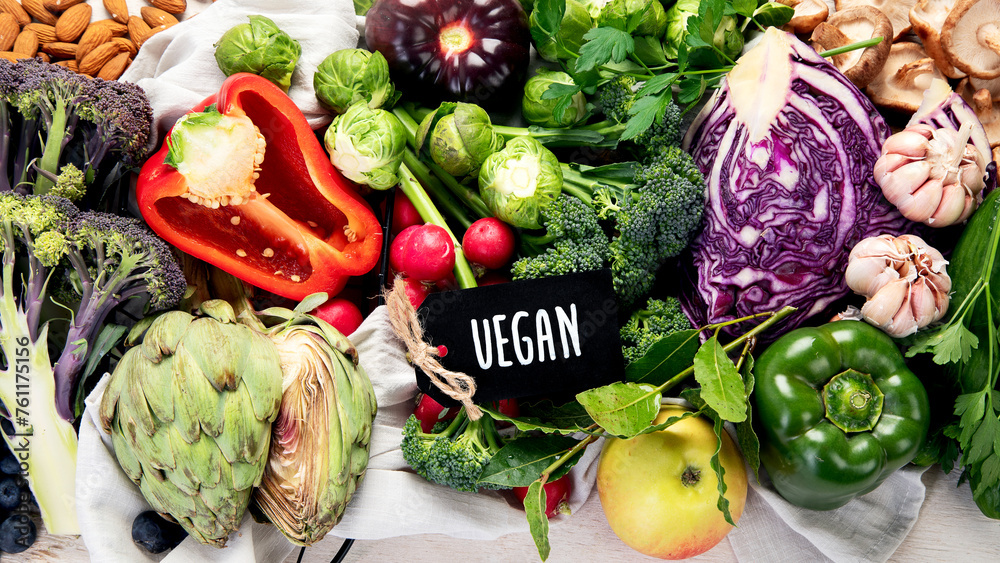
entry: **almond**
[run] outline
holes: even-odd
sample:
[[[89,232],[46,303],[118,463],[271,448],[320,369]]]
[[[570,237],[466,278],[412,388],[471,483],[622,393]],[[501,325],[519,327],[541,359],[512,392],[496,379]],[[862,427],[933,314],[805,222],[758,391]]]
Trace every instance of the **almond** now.
[[[143,44],[152,34],[150,26],[141,18],[137,16],[130,16],[127,25],[129,35],[133,42],[140,48]]]
[[[78,66],[76,61],[72,59],[64,60],[58,61],[53,64],[65,67],[75,72],[79,71],[78,70]]]
[[[0,0],[0,11],[10,14],[13,16],[20,26],[28,25],[31,21],[31,16],[28,14],[17,0]]]
[[[101,45],[109,42],[112,38],[111,30],[104,26],[92,26],[85,31],[80,39],[75,59],[79,63],[92,50]]]
[[[54,26],[34,22],[24,26],[24,29],[30,29],[35,32],[39,39],[40,43],[56,42],[57,40]]]
[[[57,17],[46,9],[41,0],[21,0],[21,4],[25,11],[41,23],[54,26],[57,21]]]
[[[111,18],[95,21],[90,25],[99,25],[107,27],[111,32],[113,37],[124,37],[128,32],[127,26]]]
[[[69,8],[59,17],[55,26],[55,31],[57,39],[64,42],[74,42],[81,36],[90,23],[92,11],[91,7],[86,4],[79,4]]]
[[[4,59],[12,62],[16,62],[19,58],[23,58],[23,55],[20,55],[11,51],[0,51],[0,59]]]
[[[17,36],[20,32],[20,27],[13,15],[5,12],[0,13],[0,51],[10,51]]]
[[[37,35],[30,29],[22,30],[15,40],[12,50],[15,53],[28,57],[33,57],[38,53],[39,43]]]
[[[138,48],[129,38],[123,37],[116,37],[112,39],[112,42],[119,45],[120,50],[128,52],[130,56],[134,56],[137,54]]]
[[[44,62],[49,63],[51,62],[51,58],[49,54],[42,52],[37,52],[36,57]]]
[[[109,41],[101,44],[90,51],[79,60],[79,68],[78,72],[91,76],[95,76],[101,69],[106,64],[115,56],[119,53],[120,46]]]
[[[122,24],[126,24],[128,22],[129,18],[128,8],[125,0],[103,0],[103,4],[105,8],[111,15],[114,20]]]
[[[48,42],[41,45],[41,51],[59,59],[71,58],[75,59],[78,49],[78,45],[75,43],[59,42]]]
[[[107,80],[117,80],[127,67],[129,59],[129,52],[121,52],[113,57],[102,67],[96,76],[96,78],[101,78]]]
[[[59,12],[67,10],[72,7],[78,5],[83,4],[86,0],[42,0],[43,6],[48,10],[52,12]]]
[[[147,6],[141,8],[140,11],[142,18],[151,28],[163,25],[169,26],[178,23],[178,20],[171,14],[161,9]]]
[[[186,0],[149,0],[149,3],[156,8],[160,9],[168,13],[177,15],[185,12],[187,7]]]

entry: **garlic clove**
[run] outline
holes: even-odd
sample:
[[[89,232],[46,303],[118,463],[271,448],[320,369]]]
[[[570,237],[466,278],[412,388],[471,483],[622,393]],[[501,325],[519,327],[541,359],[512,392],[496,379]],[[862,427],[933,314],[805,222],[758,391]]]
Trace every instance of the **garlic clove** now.
[[[848,286],[854,292],[867,297],[873,295],[887,284],[900,278],[895,268],[891,267],[886,260],[877,258],[867,258],[850,261],[845,272],[845,280]]]
[[[897,154],[917,158],[923,158],[929,149],[929,140],[933,135],[933,130],[926,126],[915,126],[903,130],[890,136],[884,143],[882,147],[882,155]]]
[[[939,302],[936,289],[929,284],[926,279],[922,278],[913,283],[910,289],[909,296],[909,308],[918,325],[925,326],[939,319],[944,313],[938,308]]]
[[[916,189],[909,197],[903,197],[894,202],[902,215],[911,221],[924,223],[934,214],[942,200],[943,186],[940,179],[929,178]]]
[[[931,169],[930,164],[925,161],[914,161],[900,167],[894,171],[883,176],[879,182],[885,198],[898,207],[901,201],[910,196],[915,190],[929,179],[929,174]]]
[[[879,157],[876,162],[873,169],[873,174],[880,186],[886,175],[893,172],[904,165],[914,161],[916,158],[894,153],[886,154]]]
[[[953,225],[960,222],[967,212],[970,216],[974,202],[971,193],[960,184],[956,183],[943,186],[942,196],[939,206],[926,223],[935,227],[943,227]]]
[[[863,305],[861,310],[863,315],[868,322],[885,329],[896,315],[908,294],[910,284],[907,280],[900,279],[885,285],[879,292],[874,295]]]

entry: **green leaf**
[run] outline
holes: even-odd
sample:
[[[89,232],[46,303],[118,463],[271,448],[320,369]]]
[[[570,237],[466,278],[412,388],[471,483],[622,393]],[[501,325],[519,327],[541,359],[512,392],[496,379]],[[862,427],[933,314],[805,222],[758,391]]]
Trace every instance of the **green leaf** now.
[[[578,440],[563,436],[528,436],[519,438],[507,444],[492,457],[479,479],[479,483],[488,483],[508,487],[526,487],[540,478],[542,471],[565,454],[577,444]],[[558,469],[559,474],[550,475],[548,480],[553,480],[565,475],[582,456],[582,450],[574,458],[563,463]]]
[[[566,97],[571,97],[582,90],[581,86],[574,84],[567,84],[556,82],[552,82],[545,91],[541,95],[541,99],[556,99]]]
[[[627,381],[660,385],[690,366],[693,362],[700,344],[698,336],[699,332],[693,329],[673,333],[659,340],[652,345],[643,357],[630,363],[625,370],[625,377]]]
[[[729,508],[730,501],[724,496],[728,489],[724,479],[725,473],[725,469],[722,465],[720,455],[723,443],[722,433],[725,432],[722,419],[718,417],[712,417],[714,420],[714,430],[717,437],[717,447],[711,458],[710,464],[716,474],[718,482],[717,489],[719,493],[719,497],[717,503],[717,508],[722,512],[725,519],[730,525],[736,525],[732,518]]]
[[[330,296],[325,292],[318,292],[309,295],[302,299],[302,301],[294,308],[294,312],[301,313],[308,313],[328,301]]]
[[[954,414],[960,417],[960,423],[961,431],[957,437],[964,447],[970,442],[973,432],[978,428],[980,420],[985,416],[986,400],[986,396],[984,391],[979,392],[963,394],[956,397]]]
[[[581,429],[591,426],[594,422],[587,413],[585,408],[577,401],[573,400],[561,405],[555,405],[551,399],[545,399],[537,402],[524,402],[520,403],[521,414],[537,418],[559,428],[576,428]]]
[[[540,559],[545,562],[551,550],[548,538],[549,521],[545,513],[546,499],[546,494],[541,480],[537,480],[530,485],[523,503],[525,510],[530,532],[536,546]]]
[[[699,10],[698,17],[699,21],[698,34],[700,39],[707,45],[713,45],[715,38],[715,34],[721,23],[726,11],[726,0],[701,0],[699,3]]]
[[[933,361],[940,365],[951,363],[966,363],[971,356],[972,350],[978,348],[979,341],[977,336],[968,329],[961,320],[955,320],[955,322],[940,329],[917,334],[912,345],[907,349],[906,357],[912,357],[921,353],[934,353]]]
[[[617,382],[609,385],[584,391],[575,397],[585,407],[589,415],[607,432],[623,438],[630,438],[636,436],[651,424],[659,410],[661,394],[654,391],[652,386]]]
[[[753,428],[752,403],[749,398],[752,394],[755,384],[753,372],[754,361],[753,356],[747,354],[741,367],[740,372],[744,382],[745,394],[748,399],[746,420],[735,424],[736,428],[737,439],[744,458],[752,470],[758,482],[760,482],[759,470],[760,460],[759,454],[760,446],[759,440]]]
[[[732,0],[732,7],[734,12],[746,17],[752,17],[757,8],[757,0]]]
[[[663,430],[685,419],[695,417],[701,415],[700,411],[688,411],[680,416],[674,416],[667,418],[663,423],[652,425],[640,432],[640,434],[647,434]]]
[[[580,56],[576,61],[575,69],[579,72],[585,72],[599,66],[612,62],[622,63],[634,50],[634,41],[628,33],[611,27],[596,27],[585,33],[584,38],[589,40],[581,46]]]
[[[663,117],[666,106],[671,101],[671,94],[668,90],[655,95],[638,97],[629,109],[631,116],[626,123],[626,127],[621,135],[621,139],[626,140],[634,138],[645,131],[655,122]]]
[[[536,0],[532,9],[537,26],[548,35],[554,38],[559,32],[566,8],[566,0]]]
[[[537,418],[525,416],[521,416],[513,418],[486,407],[480,405],[481,409],[489,414],[497,421],[504,421],[513,424],[517,429],[525,432],[532,431],[540,431],[547,434],[559,434],[568,435],[583,431],[584,430],[576,426],[564,426]]]
[[[983,418],[981,423],[973,435],[969,447],[964,449],[964,454],[965,458],[963,464],[971,466],[981,463],[986,460],[988,456],[993,455],[993,445],[995,436],[1000,432],[1000,420],[992,415]]]
[[[701,396],[711,408],[727,421],[738,422],[746,420],[746,411],[747,403],[743,380],[715,335],[714,335],[700,347],[694,358],[694,372],[695,378],[702,388]]]
[[[659,93],[671,87],[671,86],[678,76],[676,73],[665,73],[657,75],[643,83],[643,84],[638,91],[638,96],[646,96]]]
[[[788,23],[794,15],[794,10],[791,6],[787,6],[776,2],[768,2],[757,8],[753,15],[753,20],[762,27],[779,27]]]
[[[677,100],[681,104],[688,104],[696,102],[703,96],[707,88],[707,82],[703,76],[700,75],[696,76],[686,76],[678,81],[679,89]]]

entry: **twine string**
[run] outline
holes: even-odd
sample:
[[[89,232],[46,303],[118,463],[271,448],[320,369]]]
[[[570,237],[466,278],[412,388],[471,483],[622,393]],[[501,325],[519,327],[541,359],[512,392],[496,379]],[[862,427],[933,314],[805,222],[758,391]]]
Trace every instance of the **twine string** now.
[[[423,328],[412,304],[405,293],[404,284],[395,283],[392,290],[385,290],[385,302],[390,322],[395,333],[403,342],[407,349],[409,360],[429,377],[432,383],[444,393],[462,404],[465,408],[470,420],[478,420],[482,415],[481,409],[473,403],[472,398],[476,391],[475,379],[465,373],[453,371],[446,368],[438,361],[439,349],[425,341]]]

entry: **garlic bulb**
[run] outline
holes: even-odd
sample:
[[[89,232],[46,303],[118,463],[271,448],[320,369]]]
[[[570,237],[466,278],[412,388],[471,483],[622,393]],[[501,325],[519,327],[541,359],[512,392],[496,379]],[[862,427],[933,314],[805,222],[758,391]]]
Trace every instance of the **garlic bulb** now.
[[[936,227],[944,227],[965,221],[978,206],[985,183],[984,179],[986,163],[981,154],[969,140],[973,125],[965,122],[958,131],[947,128],[935,128],[921,122],[889,137],[883,145],[881,157],[875,162],[874,175],[887,200],[894,204],[907,219]]]
[[[951,281],[946,271],[947,262],[939,251],[931,247],[920,237],[913,235],[883,235],[862,240],[851,251],[845,277],[848,287],[869,299],[860,310],[865,320],[896,338],[907,336],[943,317],[948,308]]]

